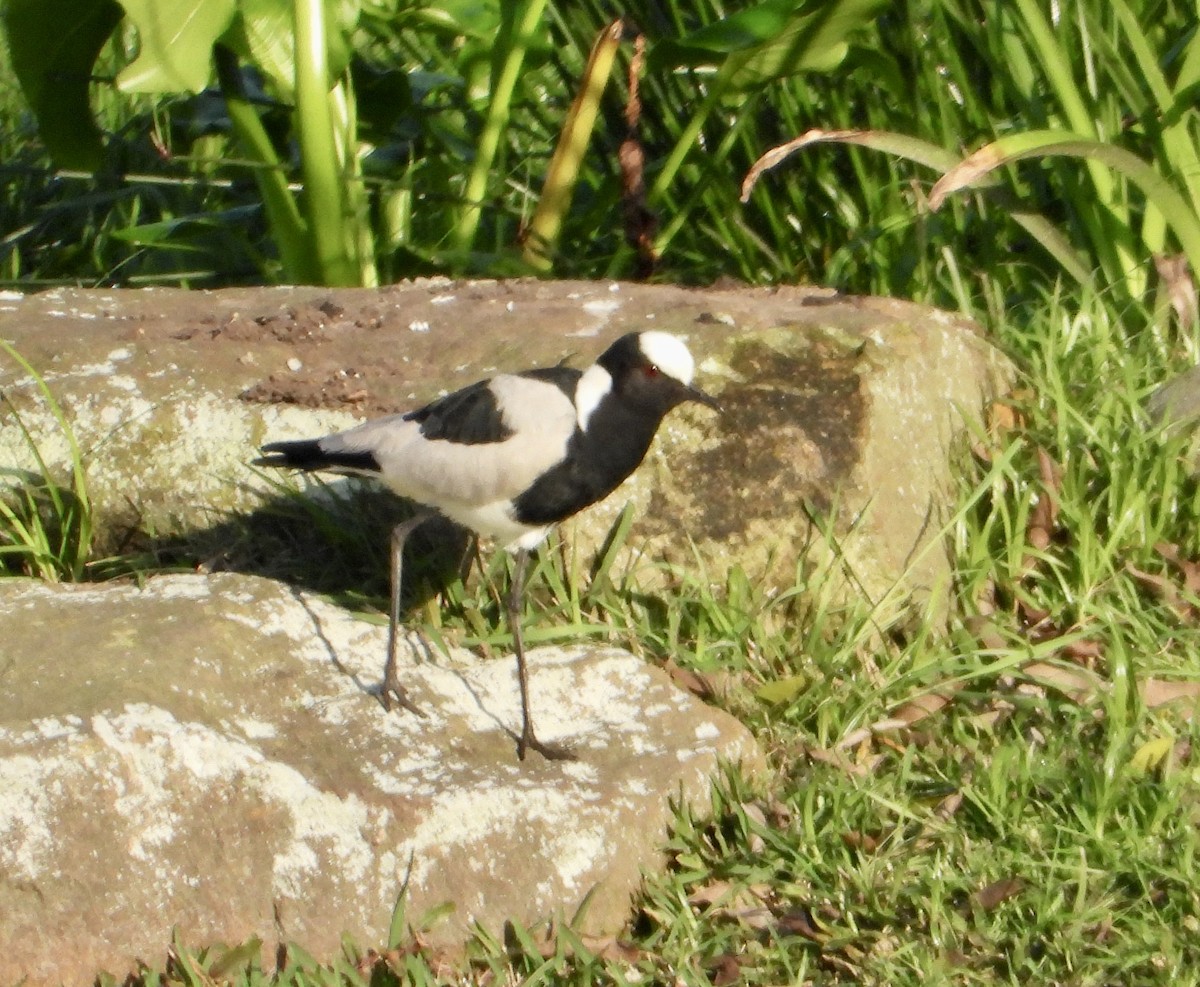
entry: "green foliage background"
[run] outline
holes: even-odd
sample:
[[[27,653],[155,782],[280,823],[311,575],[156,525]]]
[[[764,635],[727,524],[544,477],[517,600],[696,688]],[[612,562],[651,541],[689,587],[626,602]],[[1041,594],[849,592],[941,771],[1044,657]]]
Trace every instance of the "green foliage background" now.
[[[1194,9],[1177,2],[1066,3],[1044,11],[1031,0],[998,7],[978,0],[767,2],[726,7],[711,0],[657,0],[638,9],[648,51],[639,89],[649,208],[656,218],[657,278],[701,284],[725,275],[754,283],[813,280],[849,291],[902,295],[996,316],[1043,293],[1065,269],[1078,280],[1094,275],[1121,300],[1145,302],[1150,252],[1179,249],[1161,215],[1145,216],[1143,192],[1104,162],[1050,159],[1002,168],[999,183],[932,213],[924,204],[937,171],[855,146],[810,149],[766,176],[744,206],[737,201],[741,178],[760,154],[808,130],[852,128],[906,135],[956,156],[994,139],[1048,128],[1135,153],[1195,201],[1196,87],[1200,71]],[[13,283],[221,284],[350,276],[365,269],[382,282],[430,272],[508,274],[529,271],[519,246],[598,34],[622,9],[598,0],[570,4],[380,0],[326,2],[327,88],[340,86],[352,109],[344,122],[356,145],[335,164],[341,189],[363,189],[355,201],[313,210],[292,184],[297,224],[340,223],[338,211],[361,214],[347,250],[357,260],[339,274],[289,261],[279,235],[289,183],[317,181],[305,170],[290,0],[231,0],[202,6],[221,52],[165,33],[147,2],[128,3],[122,27],[102,49],[89,85],[73,70],[48,87],[33,85],[21,24],[47,14],[43,0],[6,0],[3,10],[24,95],[1,67],[0,276]],[[621,46],[578,175],[551,271],[558,276],[629,277],[637,261],[622,235],[621,146],[631,44]],[[121,10],[107,0],[51,0],[65,19],[86,8],[93,32],[107,30]],[[228,103],[235,78],[266,148],[255,158]],[[102,151],[85,125],[55,129],[56,113],[77,121],[84,99],[106,137]],[[1044,220],[1033,234],[1011,217],[1023,211]],[[49,111],[41,107],[47,87],[59,96]],[[514,62],[511,89],[496,90]],[[278,184],[273,216],[266,181]],[[235,74],[217,72],[222,51]]]

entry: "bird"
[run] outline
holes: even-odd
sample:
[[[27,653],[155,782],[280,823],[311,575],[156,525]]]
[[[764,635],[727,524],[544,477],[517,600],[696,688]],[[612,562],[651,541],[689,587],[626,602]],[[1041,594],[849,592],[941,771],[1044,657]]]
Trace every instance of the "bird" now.
[[[624,334],[582,372],[565,364],[498,375],[471,384],[412,411],[369,420],[348,430],[313,439],[264,443],[255,465],[373,477],[416,506],[415,513],[392,530],[390,562],[391,587],[388,648],[379,699],[387,711],[397,706],[422,715],[399,680],[396,667],[400,613],[403,550],[409,534],[437,513],[481,536],[495,540],[516,557],[504,607],[514,643],[523,720],[516,753],[523,762],[529,749],[552,761],[575,758],[569,747],[539,741],[533,725],[521,624],[525,575],[531,553],[555,525],[609,496],[640,464],[666,414],[687,401],[722,411],[716,399],[693,385],[695,361],[683,340],[667,332],[653,330]]]

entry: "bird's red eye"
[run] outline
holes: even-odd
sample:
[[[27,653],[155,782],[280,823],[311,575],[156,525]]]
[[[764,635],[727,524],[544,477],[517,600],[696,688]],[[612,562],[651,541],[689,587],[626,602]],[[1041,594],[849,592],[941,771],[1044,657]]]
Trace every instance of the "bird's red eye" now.
[[[647,364],[644,370],[645,375],[649,378],[656,377],[661,373],[657,365]]]

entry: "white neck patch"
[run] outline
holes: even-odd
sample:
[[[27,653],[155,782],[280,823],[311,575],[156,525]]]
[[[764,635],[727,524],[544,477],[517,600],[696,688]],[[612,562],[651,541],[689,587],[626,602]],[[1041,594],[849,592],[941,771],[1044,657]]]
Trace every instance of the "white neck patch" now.
[[[611,393],[613,382],[612,377],[606,369],[598,364],[594,364],[583,373],[577,384],[574,401],[576,409],[578,426],[581,431],[586,431],[590,418],[604,397]]]
[[[643,355],[664,373],[678,380],[685,385],[690,385],[694,374],[694,360],[684,343],[677,337],[661,331],[646,331],[639,334],[639,347]]]

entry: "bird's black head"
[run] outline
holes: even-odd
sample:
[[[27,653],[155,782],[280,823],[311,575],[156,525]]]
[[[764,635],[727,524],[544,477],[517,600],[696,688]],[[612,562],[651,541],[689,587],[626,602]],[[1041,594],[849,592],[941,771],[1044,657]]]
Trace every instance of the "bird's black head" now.
[[[697,401],[719,411],[720,407],[714,398],[692,385],[695,363],[685,344],[674,336],[658,330],[624,335],[608,348],[596,362],[610,374],[613,392],[624,401],[661,417],[677,405],[687,401]]]

